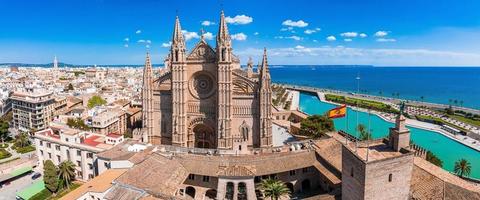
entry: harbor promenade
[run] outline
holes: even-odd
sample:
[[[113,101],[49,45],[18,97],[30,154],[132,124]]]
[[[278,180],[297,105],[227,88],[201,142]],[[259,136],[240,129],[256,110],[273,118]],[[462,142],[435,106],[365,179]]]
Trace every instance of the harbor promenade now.
[[[424,102],[387,97],[373,95],[363,94],[358,94],[349,92],[320,88],[305,86],[286,84],[274,83],[287,89],[307,92],[314,93],[320,92],[338,94],[349,97],[362,99],[369,100],[380,101],[387,104],[398,105],[400,102],[405,101],[410,105],[419,106],[423,106],[430,107],[436,109],[444,109],[449,107],[451,105],[433,103],[429,102]],[[451,107],[456,110],[460,110],[471,113],[480,115],[480,110],[470,108],[455,106]]]

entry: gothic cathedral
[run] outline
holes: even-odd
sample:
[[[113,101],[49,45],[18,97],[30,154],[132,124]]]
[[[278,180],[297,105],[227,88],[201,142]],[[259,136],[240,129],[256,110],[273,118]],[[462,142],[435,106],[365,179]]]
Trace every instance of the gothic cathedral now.
[[[245,71],[240,68],[240,60],[232,53],[232,43],[224,15],[222,11],[214,50],[202,36],[191,52],[187,54],[184,36],[182,34],[179,17],[176,18],[170,52],[165,63],[165,68],[158,77],[154,79],[150,58],[147,54],[143,77],[142,101],[143,105],[143,141],[148,143],[200,148],[234,150],[244,151],[248,148],[268,147],[272,145],[272,103],[271,79],[268,67],[266,51],[264,51],[262,64],[258,68],[257,72],[253,72],[253,65],[250,60]]]

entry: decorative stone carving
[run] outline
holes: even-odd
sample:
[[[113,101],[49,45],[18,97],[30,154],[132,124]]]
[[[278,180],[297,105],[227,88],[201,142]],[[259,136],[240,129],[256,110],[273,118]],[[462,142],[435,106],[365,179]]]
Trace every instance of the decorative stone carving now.
[[[234,176],[232,177],[239,176],[255,176],[255,170],[253,167],[249,166],[244,166],[234,165],[232,166],[219,166],[219,170],[217,173],[218,176]]]
[[[189,88],[190,92],[195,98],[200,99],[204,99],[209,97],[213,95],[215,91],[215,87],[214,85],[215,83],[212,76],[207,72],[201,72],[201,71],[192,75],[192,76],[189,82]]]

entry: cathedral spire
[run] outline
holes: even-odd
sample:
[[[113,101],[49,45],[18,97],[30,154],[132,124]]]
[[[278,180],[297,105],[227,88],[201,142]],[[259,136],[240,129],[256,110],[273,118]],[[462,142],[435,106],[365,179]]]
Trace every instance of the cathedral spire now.
[[[179,18],[180,17],[176,16],[173,35],[172,39],[171,50],[171,55],[170,57],[172,62],[180,62],[184,61],[186,57],[185,54],[186,51],[185,42],[182,31]]]
[[[174,28],[172,43],[172,46],[175,45],[183,44],[183,46],[185,42],[184,40],[180,23],[179,17],[177,15],[176,18]]]
[[[261,75],[262,77],[267,75],[269,76],[268,62],[267,57],[267,53],[266,48],[264,48],[264,52],[262,62]]]
[[[224,14],[223,9],[221,12],[221,17],[219,25],[219,30],[217,36],[217,43],[229,43],[231,39],[229,34],[227,25]]]
[[[217,42],[216,49],[219,63],[220,62],[230,63],[232,60],[232,53],[231,40],[230,36],[228,32],[227,21],[226,23],[225,16],[223,11],[222,9],[221,16],[219,26],[219,30],[217,34]]]
[[[144,142],[151,142],[153,134],[153,88],[152,84],[153,84],[152,66],[150,56],[150,55],[147,51],[145,65],[143,72],[143,77],[142,100],[142,118],[145,137],[144,138]]]

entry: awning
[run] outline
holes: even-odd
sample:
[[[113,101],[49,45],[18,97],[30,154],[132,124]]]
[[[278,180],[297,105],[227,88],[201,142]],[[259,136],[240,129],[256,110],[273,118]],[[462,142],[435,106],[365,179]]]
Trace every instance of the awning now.
[[[19,197],[25,200],[27,200],[34,196],[36,194],[40,192],[44,189],[45,189],[45,185],[43,179],[43,178],[35,182],[29,187],[22,190],[16,193],[17,197]]]

